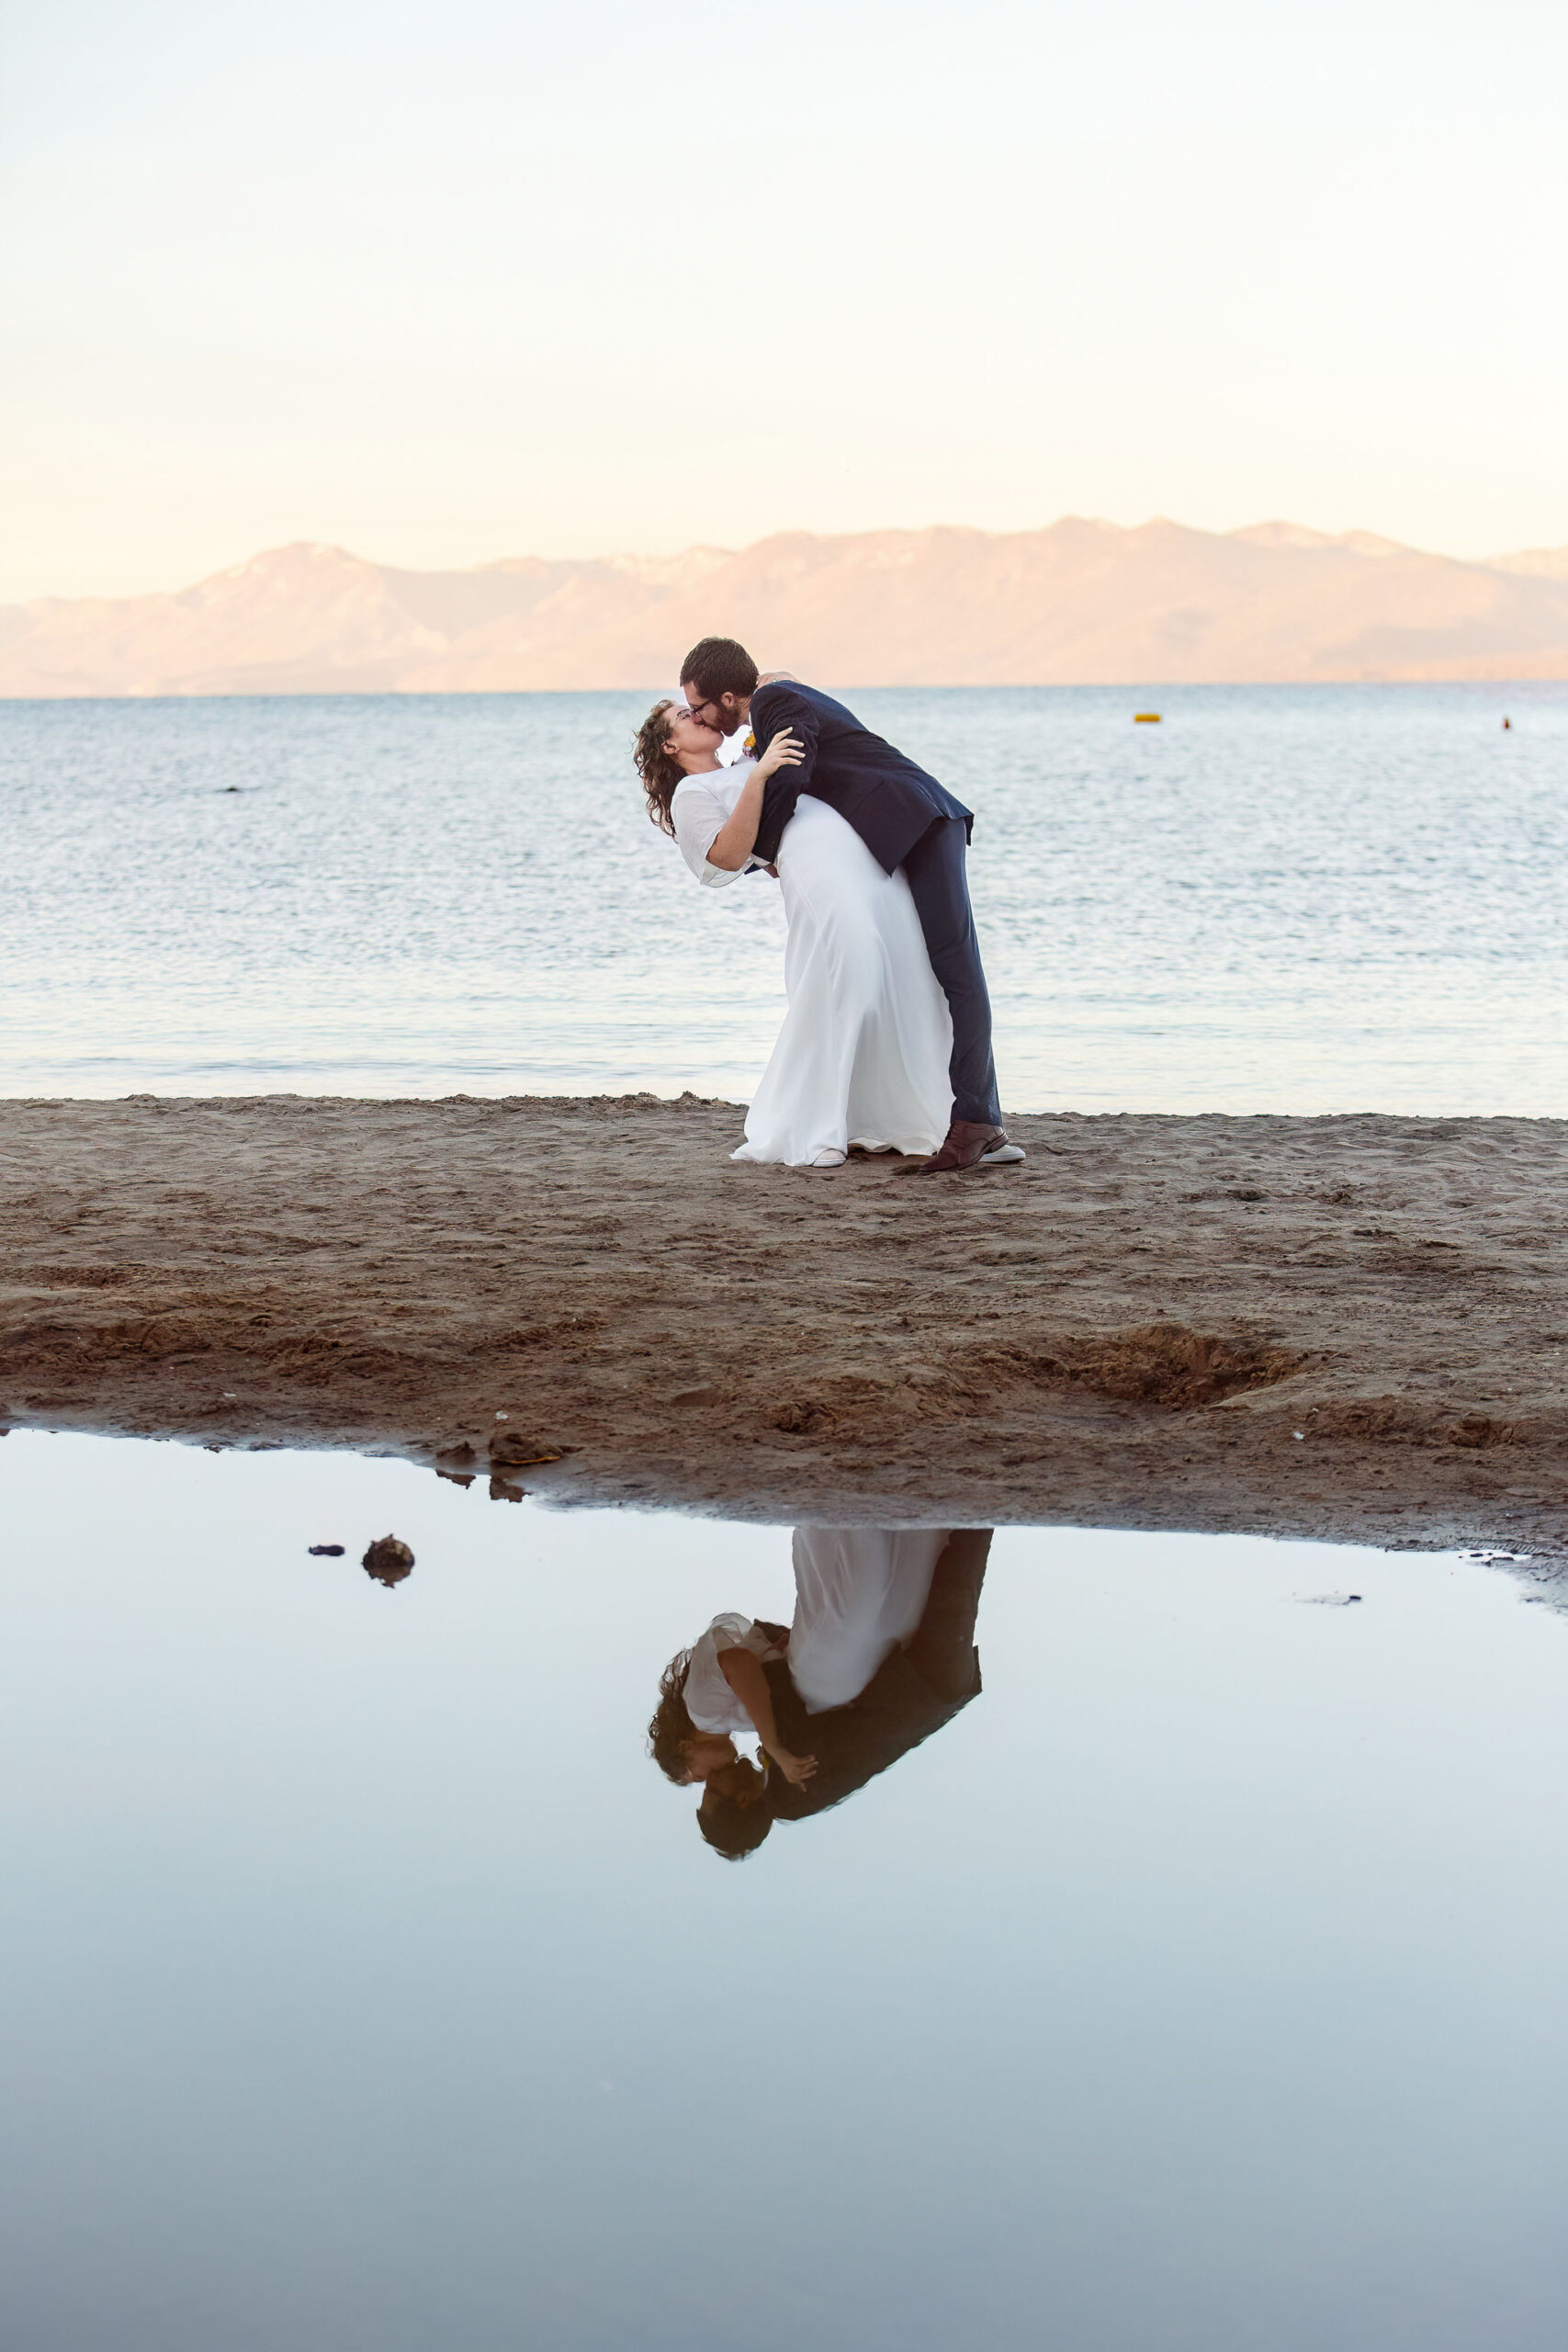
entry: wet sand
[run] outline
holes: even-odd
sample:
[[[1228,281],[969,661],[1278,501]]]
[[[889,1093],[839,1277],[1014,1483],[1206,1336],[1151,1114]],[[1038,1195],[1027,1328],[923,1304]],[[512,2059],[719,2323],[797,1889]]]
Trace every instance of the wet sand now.
[[[406,1454],[455,1476],[596,1502],[662,1503],[782,1520],[1055,1521],[1531,1550],[1544,1573],[1568,1546],[1568,1121],[1058,1115],[1010,1123],[1032,1156],[1022,1168],[937,1182],[886,1159],[820,1173],[730,1165],[741,1116],[732,1104],[646,1098],[372,1102],[291,1097],[0,1103],[0,1420],[216,1444],[328,1446]]]

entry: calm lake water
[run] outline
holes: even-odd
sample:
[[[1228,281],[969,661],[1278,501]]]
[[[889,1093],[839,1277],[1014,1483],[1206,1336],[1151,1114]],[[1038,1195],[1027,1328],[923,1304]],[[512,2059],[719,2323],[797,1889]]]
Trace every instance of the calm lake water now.
[[[0,1093],[696,1091],[748,1100],[782,1014],[782,926],[774,886],[759,877],[703,893],[642,817],[627,753],[646,696],[607,694],[0,705]],[[978,813],[972,877],[996,1000],[1004,1102],[1013,1108],[1565,1113],[1563,873],[1568,867],[1568,685],[1493,687],[896,690],[852,695],[863,714],[955,787]]]
[[[16,1431],[0,1445],[0,1866],[7,1891],[0,2266],[13,2352],[516,2352],[946,2351],[1056,2344],[1078,2352],[1557,2352],[1568,2325],[1559,2208],[1568,2153],[1568,1624],[1505,1572],[1463,1560],[1230,1540],[1010,1529],[996,1535],[977,1619],[984,1690],[953,1719],[833,1812],[776,1826],[744,1864],[721,1862],[642,1749],[659,1668],[721,1608],[790,1617],[789,1531],[496,1503],[393,1462],[188,1450]],[[355,1563],[390,1528],[417,1555],[409,1581],[385,1591]]]

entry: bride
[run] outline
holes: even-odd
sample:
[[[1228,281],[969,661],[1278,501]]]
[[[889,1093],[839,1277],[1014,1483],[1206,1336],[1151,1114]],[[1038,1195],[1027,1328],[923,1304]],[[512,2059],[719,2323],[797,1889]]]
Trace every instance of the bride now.
[[[952,1024],[945,997],[932,971],[916,908],[902,869],[888,876],[844,818],[805,792],[783,834],[776,868],[788,924],[785,953],[787,1015],[745,1121],[745,1139],[734,1159],[828,1168],[841,1165],[851,1151],[934,1153],[947,1131],[951,1108]],[[753,854],[766,778],[802,755],[797,739],[781,732],[761,753],[724,767],[716,755],[724,737],[679,701],[657,703],[638,732],[635,755],[652,821],[674,840],[698,882],[723,887],[760,863]]]

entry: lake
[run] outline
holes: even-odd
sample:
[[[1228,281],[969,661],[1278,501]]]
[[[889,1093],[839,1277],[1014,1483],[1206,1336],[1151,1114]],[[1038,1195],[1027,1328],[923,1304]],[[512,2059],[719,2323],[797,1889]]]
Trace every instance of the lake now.
[[[628,749],[646,696],[547,695],[0,704],[1,1092],[14,1094],[695,1092],[748,1100],[782,1015],[782,928],[775,887],[761,876],[702,892],[643,816]],[[1564,1114],[1562,875],[1568,864],[1568,684],[1442,687],[907,689],[852,695],[862,714],[952,785],[977,812],[971,876],[997,1009],[998,1068],[1009,1109]]]

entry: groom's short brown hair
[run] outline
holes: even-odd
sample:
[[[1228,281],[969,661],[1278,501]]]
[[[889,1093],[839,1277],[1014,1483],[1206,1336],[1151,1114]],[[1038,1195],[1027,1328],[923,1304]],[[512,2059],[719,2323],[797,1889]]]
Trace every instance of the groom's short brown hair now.
[[[756,663],[738,641],[726,638],[709,637],[694,646],[682,663],[680,682],[682,687],[694,686],[702,702],[717,701],[728,692],[744,699],[755,692],[759,674]]]

